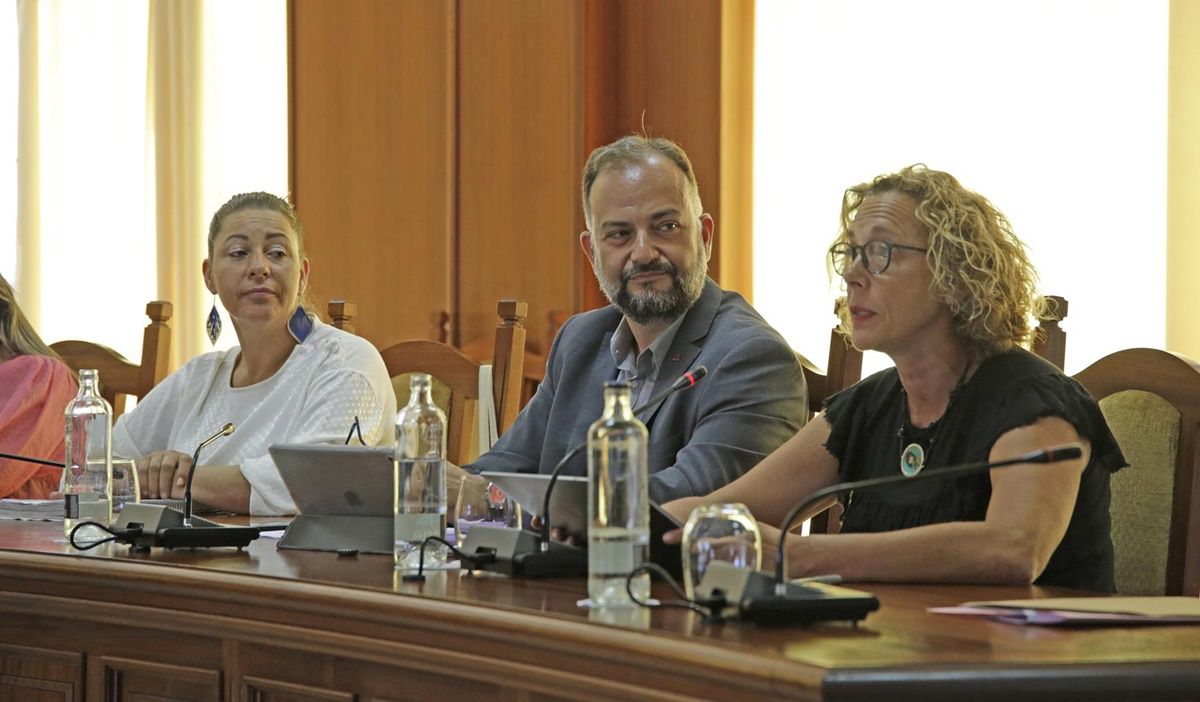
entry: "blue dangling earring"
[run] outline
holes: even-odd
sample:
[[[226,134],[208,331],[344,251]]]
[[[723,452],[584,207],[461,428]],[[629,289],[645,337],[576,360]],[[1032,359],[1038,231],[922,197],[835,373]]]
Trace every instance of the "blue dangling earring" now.
[[[287,324],[287,328],[292,337],[296,340],[298,344],[302,344],[313,331],[314,325],[312,317],[306,312],[302,306],[298,306],[293,314],[290,318]]]
[[[214,295],[212,308],[206,322],[206,331],[212,345],[215,345],[221,333],[222,327],[222,322],[216,304],[216,297]]]

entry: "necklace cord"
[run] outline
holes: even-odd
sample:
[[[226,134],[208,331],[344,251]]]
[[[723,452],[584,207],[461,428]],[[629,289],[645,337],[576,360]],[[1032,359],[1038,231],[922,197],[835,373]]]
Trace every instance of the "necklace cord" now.
[[[914,432],[914,439],[906,444],[905,430],[907,425],[911,425],[907,404],[907,394],[902,382],[900,386],[900,420],[897,434],[901,474],[910,477],[915,476],[929,463],[934,449],[940,437],[944,419],[950,414],[956,400],[975,367],[974,363],[968,362],[954,387],[950,391],[946,407],[940,417],[918,432]],[[927,435],[931,432],[927,449],[920,441],[923,435]]]

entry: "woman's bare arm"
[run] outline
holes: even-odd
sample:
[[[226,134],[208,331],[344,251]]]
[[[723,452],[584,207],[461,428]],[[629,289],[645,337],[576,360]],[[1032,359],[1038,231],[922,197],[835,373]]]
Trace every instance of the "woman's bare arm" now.
[[[822,414],[810,421],[793,437],[740,478],[704,497],[685,498],[668,503],[663,507],[679,520],[686,520],[693,508],[701,504],[736,502],[744,503],[760,522],[779,523],[790,509],[806,496],[835,482],[837,478],[837,460],[824,448],[830,432],[830,426]]]
[[[874,534],[816,535],[802,538],[790,535],[788,547],[789,576],[835,573],[850,581],[955,582],[1028,584],[1039,576],[1066,532],[1090,448],[1086,446],[1082,458],[1048,465],[1025,464],[991,471],[992,494],[984,521],[954,522]],[[1002,460],[1050,446],[1082,442],[1074,428],[1064,419],[1049,417],[1002,435],[990,450],[989,460]],[[764,528],[764,548],[769,554],[779,539],[778,529]]]

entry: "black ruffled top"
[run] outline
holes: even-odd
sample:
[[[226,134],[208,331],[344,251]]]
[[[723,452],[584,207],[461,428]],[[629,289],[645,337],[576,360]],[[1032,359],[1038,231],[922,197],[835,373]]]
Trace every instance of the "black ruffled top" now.
[[[1066,419],[1091,446],[1090,460],[1082,475],[1075,507],[1064,537],[1036,584],[1115,592],[1109,513],[1110,474],[1127,464],[1096,403],[1078,383],[1041,358],[1020,348],[986,358],[967,382],[957,389],[942,419],[923,430],[914,430],[908,423],[907,407],[897,371],[893,368],[875,374],[827,400],[826,417],[832,428],[825,448],[839,460],[840,481],[852,481],[900,473],[900,454],[908,443],[921,443],[926,453],[925,472],[963,463],[987,460],[993,443],[1004,433],[1050,416]],[[952,521],[983,521],[992,491],[988,472],[953,479],[918,481],[879,490],[855,492],[843,498],[843,533],[881,532]]]

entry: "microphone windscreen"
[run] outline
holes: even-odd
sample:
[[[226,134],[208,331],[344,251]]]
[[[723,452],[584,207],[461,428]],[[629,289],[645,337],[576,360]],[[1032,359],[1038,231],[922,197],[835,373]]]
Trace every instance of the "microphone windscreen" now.
[[[1079,458],[1082,456],[1082,448],[1078,445],[1066,445],[1062,446],[1049,448],[1045,450],[1046,456],[1046,462],[1054,462]]]
[[[1079,458],[1082,456],[1082,447],[1077,444],[1067,444],[1062,446],[1049,447],[1032,452],[1021,457],[1021,462],[1034,463],[1051,463]]]

